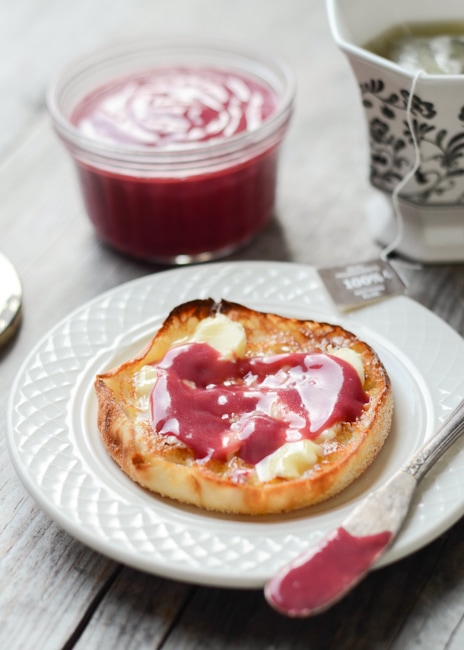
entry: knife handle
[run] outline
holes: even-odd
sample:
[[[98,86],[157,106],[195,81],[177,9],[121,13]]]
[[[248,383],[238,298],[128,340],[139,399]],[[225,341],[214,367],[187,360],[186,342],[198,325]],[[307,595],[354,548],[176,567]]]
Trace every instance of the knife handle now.
[[[433,465],[442,455],[464,432],[464,398],[458,406],[445,421],[441,424],[432,438],[422,445],[408,462],[403,466],[402,471],[407,473],[415,477],[417,481],[420,481]]]

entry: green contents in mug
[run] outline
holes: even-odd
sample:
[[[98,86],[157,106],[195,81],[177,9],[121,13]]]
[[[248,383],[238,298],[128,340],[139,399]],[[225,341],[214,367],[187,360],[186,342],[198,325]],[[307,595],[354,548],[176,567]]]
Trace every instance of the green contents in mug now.
[[[365,45],[365,49],[394,62],[406,69],[414,71],[422,70],[429,74],[464,74],[464,22],[453,21],[451,22],[437,22],[405,23],[391,28]]]

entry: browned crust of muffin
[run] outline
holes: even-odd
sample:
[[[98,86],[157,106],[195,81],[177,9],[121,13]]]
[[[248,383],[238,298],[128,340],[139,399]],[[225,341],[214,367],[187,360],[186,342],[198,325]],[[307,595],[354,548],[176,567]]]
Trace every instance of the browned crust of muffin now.
[[[364,472],[380,451],[391,428],[393,397],[389,378],[381,361],[370,346],[340,326],[308,320],[304,321],[256,311],[232,302],[208,299],[192,301],[174,308],[147,347],[135,358],[108,372],[97,375],[95,386],[98,402],[98,426],[105,446],[111,456],[129,477],[144,487],[161,495],[203,508],[228,513],[259,515],[289,511],[318,503],[340,492]],[[247,334],[247,356],[304,351],[328,352],[334,348],[350,347],[362,357],[365,374],[364,389],[369,398],[360,417],[353,423],[343,423],[335,440],[326,444],[323,455],[313,468],[297,479],[275,479],[265,482],[258,481],[255,471],[240,459],[234,458],[226,463],[215,460],[195,461],[192,453],[180,443],[175,443],[154,431],[148,418],[142,419],[137,415],[132,378],[141,367],[160,361],[169,348],[189,338],[199,322],[218,312],[242,323]]]

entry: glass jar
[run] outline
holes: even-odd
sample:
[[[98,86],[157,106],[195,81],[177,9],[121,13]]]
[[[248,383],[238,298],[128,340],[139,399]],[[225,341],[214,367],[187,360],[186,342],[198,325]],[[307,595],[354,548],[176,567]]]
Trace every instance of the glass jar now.
[[[153,39],[110,47],[82,57],[66,67],[49,88],[47,101],[54,127],[75,162],[86,209],[99,238],[114,249],[133,257],[159,263],[177,264],[204,261],[226,255],[249,242],[268,222],[274,207],[279,149],[290,119],[294,98],[294,79],[287,66],[269,54],[253,48],[213,42],[176,42]],[[237,120],[237,107],[242,101],[242,113],[250,110],[240,87],[242,82],[272,102],[272,109],[262,118],[234,131],[232,122]],[[122,124],[122,132],[106,137],[115,124],[98,133],[99,115],[86,127],[86,102],[93,105],[102,94],[107,98],[106,113],[114,112],[118,130]],[[221,93],[221,80],[236,79],[229,106],[213,105]],[[195,121],[206,115],[206,108],[215,111],[198,130]],[[141,138],[128,136],[131,120],[137,121],[135,129]],[[178,90],[182,74],[187,79],[188,92]],[[127,99],[130,83],[138,89]],[[227,128],[214,132],[221,119]],[[122,91],[117,97],[111,97],[112,87]],[[192,81],[202,77],[199,91]],[[171,77],[176,90],[166,89]],[[213,135],[205,135],[204,128],[213,130]],[[160,74],[163,79],[162,90],[157,80]],[[75,115],[85,114],[80,124]],[[212,79],[217,87],[208,90]]]

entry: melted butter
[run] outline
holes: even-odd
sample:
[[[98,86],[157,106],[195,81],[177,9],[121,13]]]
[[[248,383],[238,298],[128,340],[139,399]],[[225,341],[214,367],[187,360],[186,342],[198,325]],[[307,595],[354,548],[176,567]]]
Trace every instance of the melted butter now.
[[[334,440],[337,436],[339,425],[335,425],[328,428],[321,432],[316,441],[319,445]]]
[[[193,342],[206,342],[219,352],[223,358],[244,357],[246,350],[246,336],[245,331],[241,323],[232,320],[223,314],[219,313],[213,317],[209,317],[199,322],[193,335],[190,340]]]
[[[364,372],[364,368],[361,356],[354,350],[350,348],[337,348],[339,349],[330,350],[330,354],[338,358],[342,359],[351,365],[356,371],[358,375],[362,385],[364,385],[365,376]]]
[[[305,439],[294,442],[290,442],[285,444],[271,454],[262,459],[255,467],[258,478],[261,482],[269,481],[276,477],[290,479],[298,478],[314,465],[318,460],[321,450],[320,446],[311,440]]]
[[[249,465],[255,465],[287,443],[303,440],[314,440],[323,432],[339,422],[353,422],[359,417],[368,398],[364,392],[357,373],[349,363],[328,354],[306,352],[231,360],[223,358],[210,345],[203,343],[191,343],[171,348],[157,367],[157,378],[151,396],[151,410],[153,426],[158,433],[176,435],[180,441],[191,449],[198,460],[215,459],[226,462],[235,454]]]
[[[218,313],[213,317],[208,317],[199,322],[192,336],[183,340],[182,344],[190,342],[205,342],[218,351],[223,358],[243,357],[246,350],[246,333],[241,323],[233,321],[223,314]],[[145,410],[149,410],[149,397],[154,385],[156,377],[156,368],[152,365],[145,365],[133,376],[133,382],[136,398],[136,406]]]
[[[156,379],[156,367],[152,365],[145,365],[134,375],[133,382],[136,398],[136,406],[143,410],[148,410],[149,406],[149,397]]]
[[[361,408],[364,371],[361,356],[349,348],[329,350],[330,354],[284,354],[245,360],[246,338],[243,326],[221,314],[201,320],[191,338],[169,351],[158,367],[150,365],[142,367],[134,377],[133,384],[138,408],[148,412],[151,406],[155,427],[159,432],[192,448],[198,459],[216,458],[226,460],[236,454],[255,467],[259,480],[264,481],[279,477],[290,479],[300,476],[313,467],[327,445],[336,439],[338,428],[337,417],[355,417],[357,408]],[[344,390],[342,385],[347,372],[352,386],[355,375],[359,380],[359,388],[354,391],[358,397],[347,406],[350,415],[340,415],[344,408],[336,404]],[[319,372],[319,393],[314,393],[314,378],[308,383],[303,359]],[[170,369],[178,363],[182,369],[177,380],[170,376]],[[203,402],[198,411],[198,402],[190,412],[192,398]],[[198,354],[192,355],[192,343],[199,343]],[[334,422],[331,418],[335,408],[339,410]],[[312,430],[310,419],[317,423]],[[315,404],[322,397],[322,406]],[[204,392],[200,398],[199,388]]]

